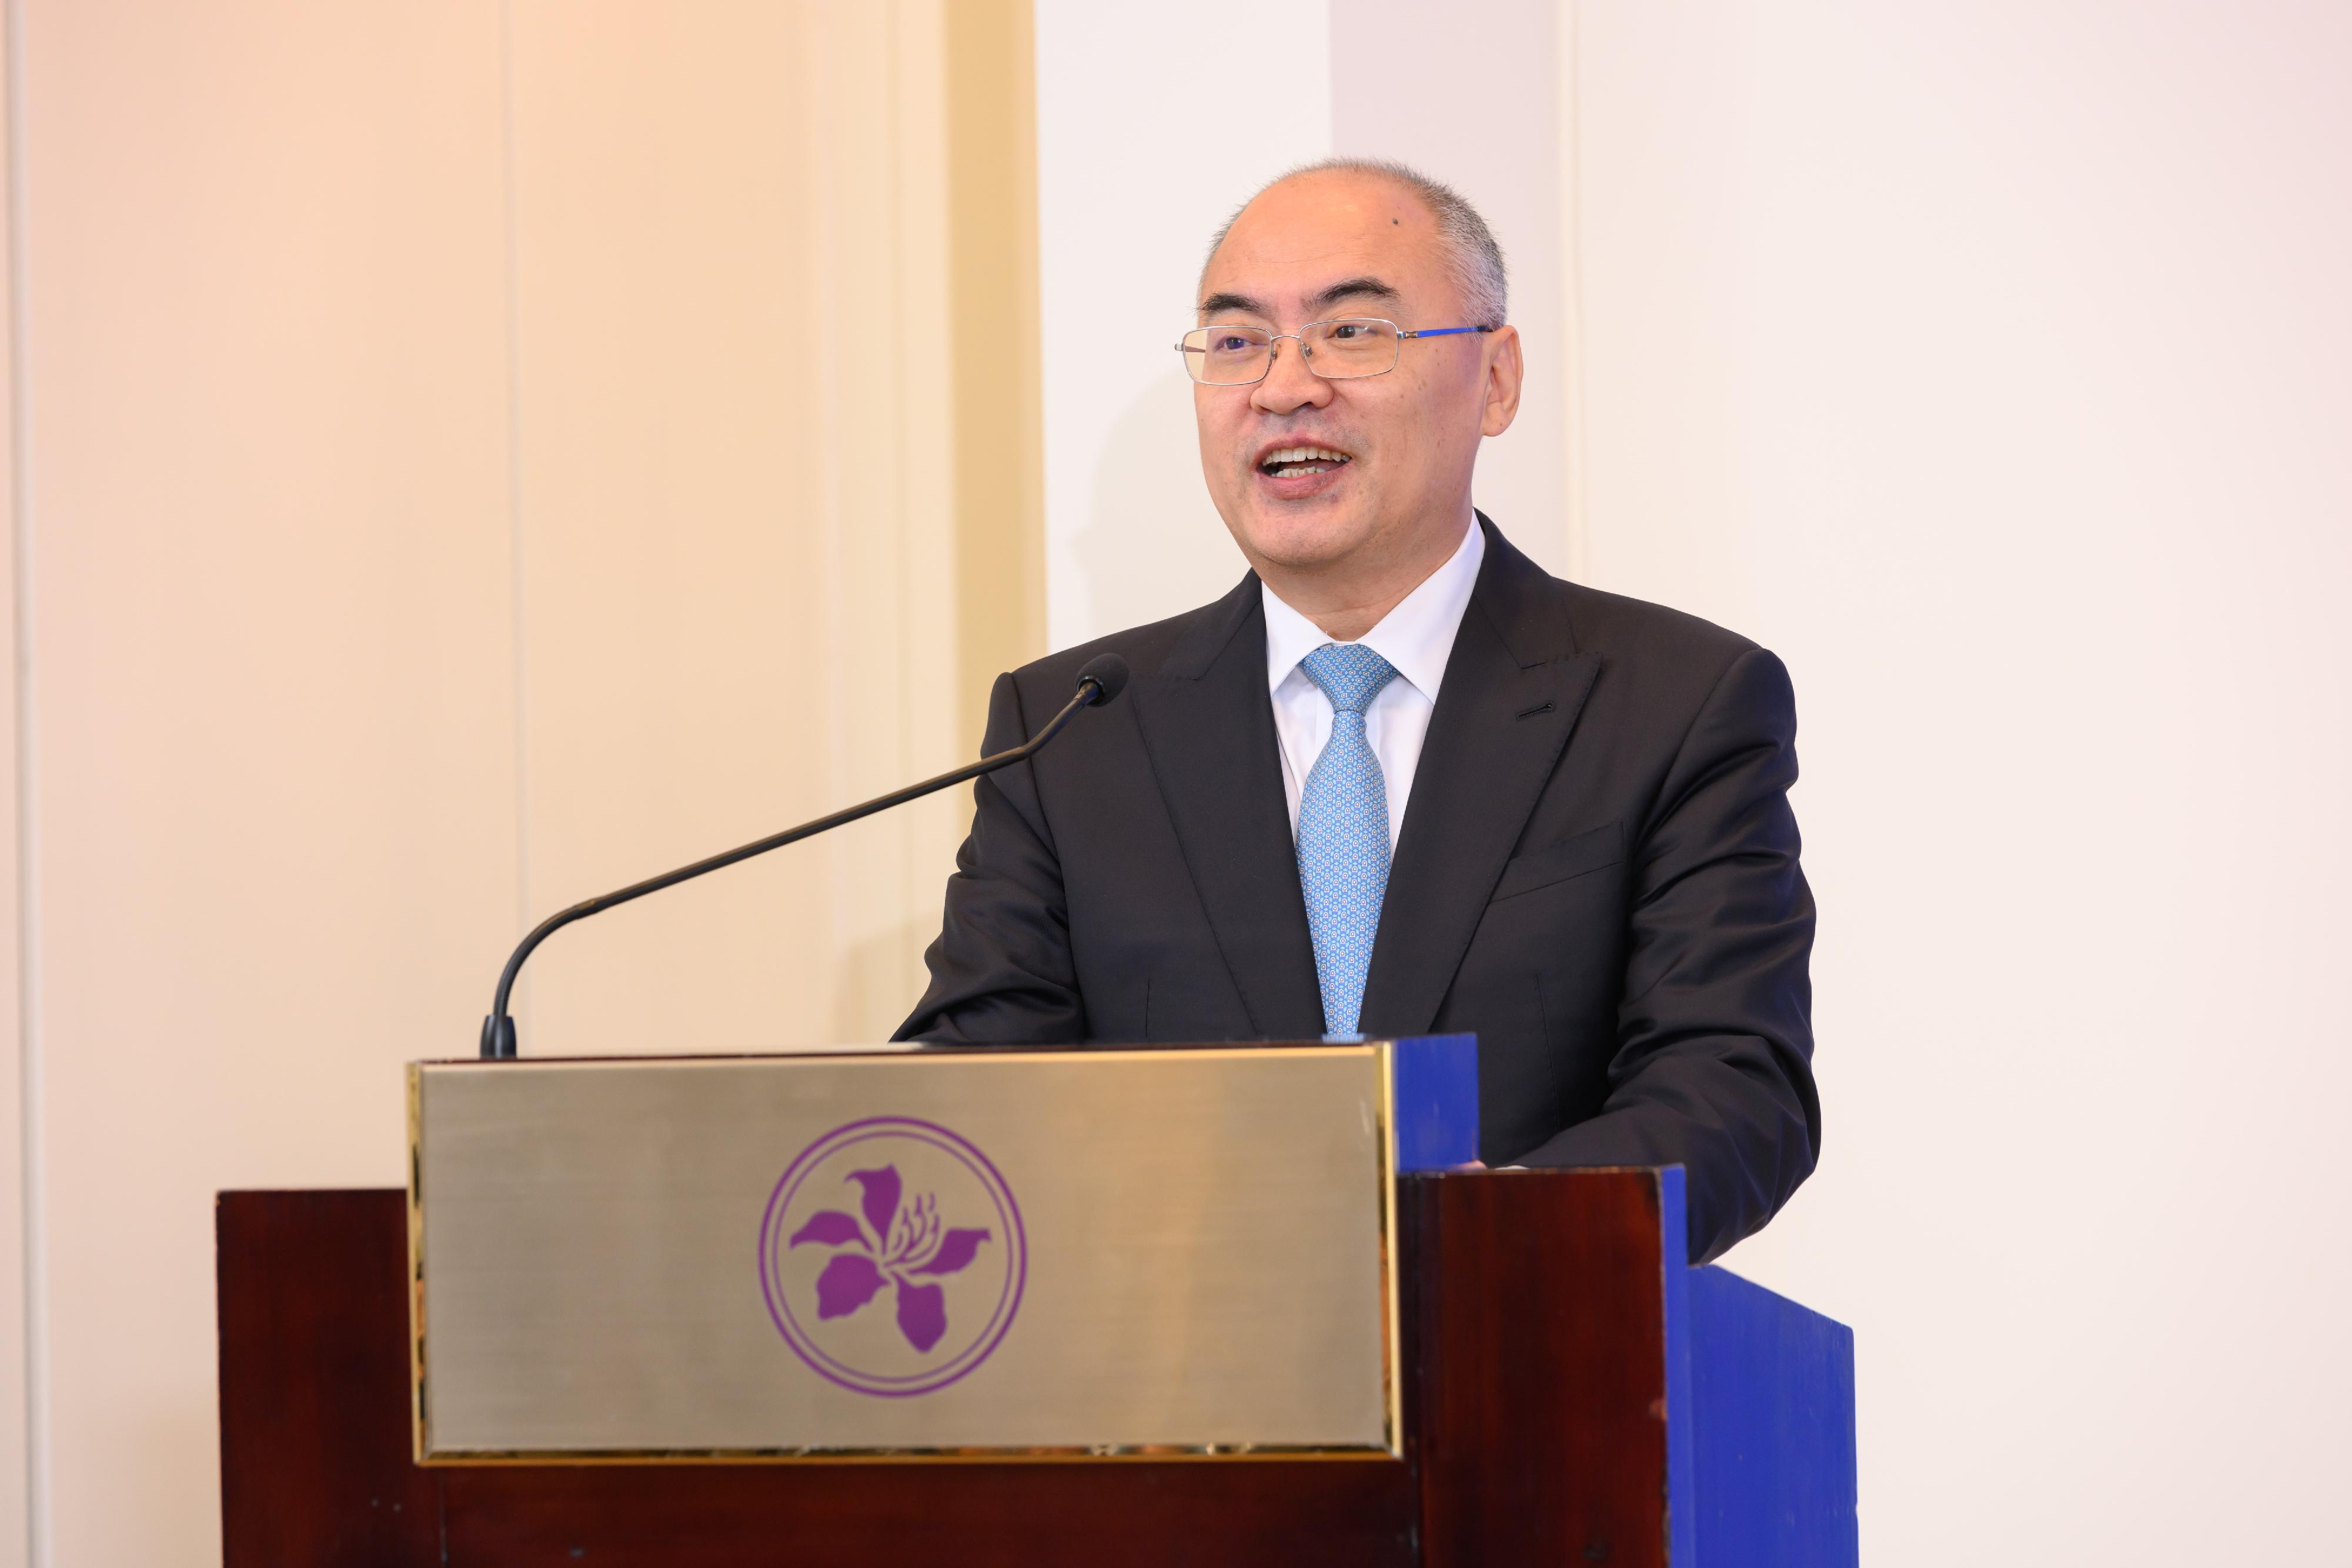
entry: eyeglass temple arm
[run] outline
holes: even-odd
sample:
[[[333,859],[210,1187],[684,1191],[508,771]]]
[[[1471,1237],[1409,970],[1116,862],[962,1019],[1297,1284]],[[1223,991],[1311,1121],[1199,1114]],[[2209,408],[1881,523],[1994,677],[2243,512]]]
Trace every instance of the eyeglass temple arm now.
[[[1472,333],[1490,333],[1497,329],[1494,325],[1481,325],[1446,329],[1432,329],[1399,330],[1399,339],[1410,339]],[[1206,349],[1180,341],[1173,346],[1180,351],[1190,353],[1206,353]],[[1277,336],[1293,336],[1288,333]]]

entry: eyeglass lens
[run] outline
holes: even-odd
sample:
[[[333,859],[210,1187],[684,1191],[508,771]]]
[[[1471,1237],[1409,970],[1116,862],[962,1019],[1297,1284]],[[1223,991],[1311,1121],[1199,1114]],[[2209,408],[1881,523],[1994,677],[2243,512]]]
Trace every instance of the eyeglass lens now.
[[[1348,319],[1310,324],[1298,334],[1302,357],[1309,369],[1325,379],[1345,379],[1379,374],[1393,369],[1399,361],[1400,337],[1396,324],[1377,319]],[[1271,368],[1276,335],[1262,328],[1222,324],[1186,333],[1181,345],[1185,364],[1195,382],[1214,385],[1246,385],[1263,379]]]

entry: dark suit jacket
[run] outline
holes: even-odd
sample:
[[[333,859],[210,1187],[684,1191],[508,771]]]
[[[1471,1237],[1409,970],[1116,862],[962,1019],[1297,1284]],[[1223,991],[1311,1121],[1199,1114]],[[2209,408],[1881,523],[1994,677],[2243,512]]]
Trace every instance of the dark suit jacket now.
[[[1684,1164],[1692,1257],[1709,1258],[1763,1224],[1814,1166],[1821,1119],[1811,1069],[1809,956],[1815,919],[1786,792],[1797,775],[1792,687],[1772,653],[1695,617],[1549,578],[1482,518],[1487,550],[1435,704],[1392,863],[1360,1016],[1371,1037],[1474,1031],[1479,1039],[1482,1157],[1537,1166]],[[927,956],[933,980],[899,1038],[971,1043],[1317,1040],[1324,1023],[1268,696],[1261,589],[1254,573],[1215,604],[1045,658],[996,682],[984,747],[1010,748],[1066,701],[1081,664],[1109,649],[1134,672],[1122,701],[1079,719],[1039,758],[979,780],[975,821],[948,886],[943,930]]]

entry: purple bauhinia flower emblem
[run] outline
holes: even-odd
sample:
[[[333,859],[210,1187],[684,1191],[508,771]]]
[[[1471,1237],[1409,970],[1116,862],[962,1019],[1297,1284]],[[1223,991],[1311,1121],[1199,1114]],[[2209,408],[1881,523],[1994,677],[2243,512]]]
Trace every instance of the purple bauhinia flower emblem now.
[[[788,1240],[788,1249],[815,1243],[839,1249],[816,1279],[818,1316],[822,1321],[852,1314],[866,1306],[887,1284],[896,1291],[898,1327],[917,1352],[929,1353],[947,1331],[943,1287],[930,1281],[960,1272],[973,1261],[982,1244],[992,1239],[987,1228],[942,1228],[933,1194],[923,1194],[902,1205],[901,1177],[894,1165],[850,1172],[846,1177],[863,1189],[859,1215],[831,1209],[816,1211]]]
[[[1026,1282],[1028,1241],[1018,1205],[1002,1174],[978,1147],[949,1128],[911,1117],[877,1115],[849,1122],[817,1137],[793,1157],[769,1198],[760,1229],[761,1286],[767,1308],[786,1343],[819,1376],[857,1393],[893,1399],[931,1394],[967,1376],[1002,1343],[1019,1310]],[[895,1292],[894,1333],[869,1307],[887,1289]],[[952,1325],[946,1296],[957,1294]]]

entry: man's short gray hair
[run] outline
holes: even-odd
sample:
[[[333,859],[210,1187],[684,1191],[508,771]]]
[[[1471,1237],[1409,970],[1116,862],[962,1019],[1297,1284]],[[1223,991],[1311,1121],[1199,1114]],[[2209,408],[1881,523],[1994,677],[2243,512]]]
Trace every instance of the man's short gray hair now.
[[[1500,327],[1507,321],[1507,288],[1504,255],[1489,226],[1474,206],[1455,189],[1397,161],[1333,156],[1295,167],[1259,188],[1216,231],[1207,255],[1212,260],[1233,225],[1252,201],[1276,183],[1299,176],[1328,172],[1359,173],[1389,179],[1416,195],[1431,212],[1447,250],[1449,267],[1470,319],[1452,325]]]

